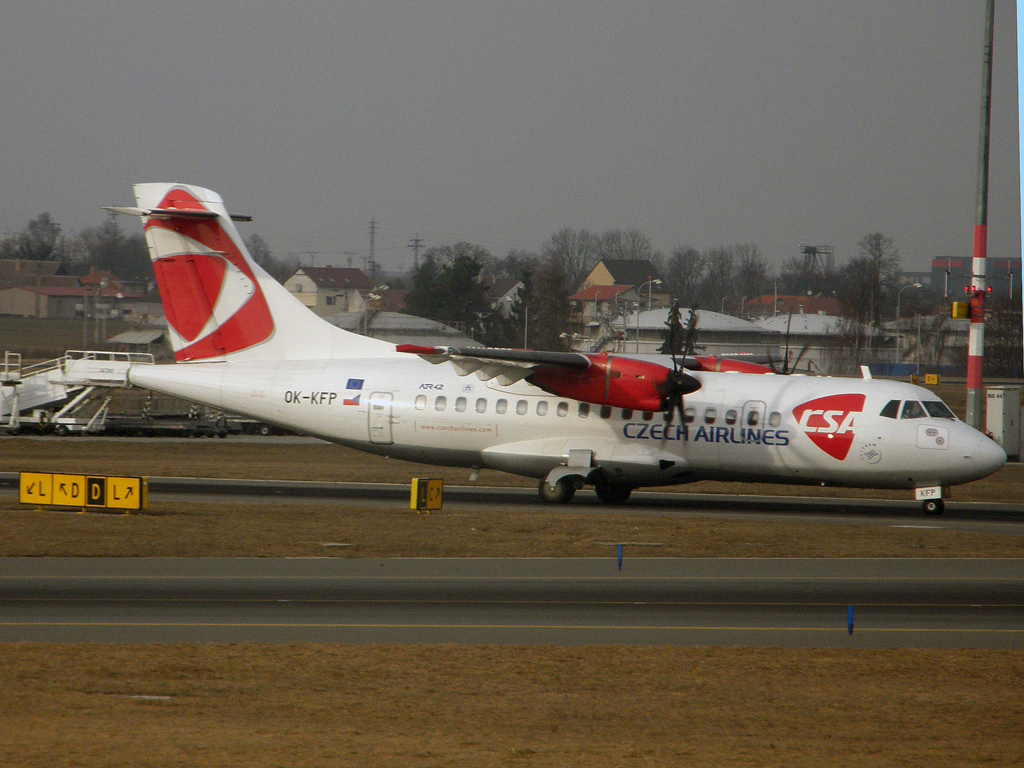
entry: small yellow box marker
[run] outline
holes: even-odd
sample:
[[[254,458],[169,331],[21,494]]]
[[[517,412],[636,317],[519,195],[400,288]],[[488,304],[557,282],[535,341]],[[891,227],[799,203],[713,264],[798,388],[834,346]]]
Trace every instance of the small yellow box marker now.
[[[412,478],[411,487],[411,498],[410,507],[418,512],[423,511],[440,510],[442,506],[443,494],[443,479]]]

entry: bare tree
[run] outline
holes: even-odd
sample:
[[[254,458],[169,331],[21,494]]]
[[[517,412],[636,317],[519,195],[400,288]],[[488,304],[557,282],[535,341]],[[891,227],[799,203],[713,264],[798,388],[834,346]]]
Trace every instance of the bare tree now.
[[[698,287],[701,283],[704,276],[705,268],[704,257],[695,249],[691,247],[679,247],[674,250],[668,261],[666,272],[666,287],[673,297],[685,307],[692,307]]]
[[[714,311],[719,311],[724,308],[725,302],[735,303],[739,301],[739,297],[736,293],[736,259],[733,249],[725,246],[706,249],[702,257],[706,268],[698,290],[697,302],[702,306]]]
[[[554,234],[542,250],[543,260],[558,259],[568,285],[575,290],[597,262],[598,258],[598,239],[586,230],[576,230],[565,228]]]
[[[891,238],[876,232],[865,236],[858,244],[861,256],[850,261],[842,271],[841,291],[840,297],[845,300],[852,317],[863,323],[878,323],[890,306],[895,304],[897,287],[899,282],[899,256]]]
[[[771,269],[765,258],[754,244],[739,244],[734,247],[734,252],[738,261],[736,276],[736,289],[742,299],[750,300],[767,292],[771,282]]]

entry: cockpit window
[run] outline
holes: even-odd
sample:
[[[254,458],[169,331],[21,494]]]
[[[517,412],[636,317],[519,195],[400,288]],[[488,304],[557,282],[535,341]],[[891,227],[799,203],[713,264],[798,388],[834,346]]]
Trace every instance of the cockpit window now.
[[[901,419],[907,419],[926,418],[927,414],[920,402],[909,400],[904,402]]]
[[[899,400],[890,400],[881,411],[880,416],[887,418],[895,419],[898,417],[900,402]]]
[[[951,410],[941,401],[924,401],[923,404],[929,415],[934,418],[941,418],[955,420],[955,417]]]

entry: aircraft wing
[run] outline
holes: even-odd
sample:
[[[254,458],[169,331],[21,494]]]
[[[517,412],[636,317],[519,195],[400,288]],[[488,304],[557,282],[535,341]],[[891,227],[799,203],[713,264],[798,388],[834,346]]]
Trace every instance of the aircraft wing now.
[[[406,344],[396,346],[397,351],[416,354],[436,365],[450,360],[460,375],[476,374],[483,381],[497,378],[502,386],[507,386],[530,375],[543,366],[552,366],[570,370],[583,371],[591,367],[592,361],[584,354],[491,348],[482,347],[478,348],[432,347]]]
[[[397,345],[397,351],[416,354],[433,363],[451,362],[461,376],[474,373],[483,381],[495,379],[504,387],[527,377],[533,385],[553,394],[600,405],[643,411],[670,411],[675,408],[681,410],[682,396],[701,388],[701,381],[682,370],[674,370],[656,363],[604,354],[591,354],[486,348],[429,347],[414,345]]]

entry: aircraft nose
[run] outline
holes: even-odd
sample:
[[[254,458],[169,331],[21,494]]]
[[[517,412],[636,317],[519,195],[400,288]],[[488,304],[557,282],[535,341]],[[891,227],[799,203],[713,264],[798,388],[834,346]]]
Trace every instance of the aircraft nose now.
[[[978,478],[987,476],[995,472],[1004,466],[1007,460],[1007,455],[1001,446],[992,439],[979,432],[972,430],[974,434],[968,449],[965,453],[965,457],[971,460],[972,468],[977,474]]]

